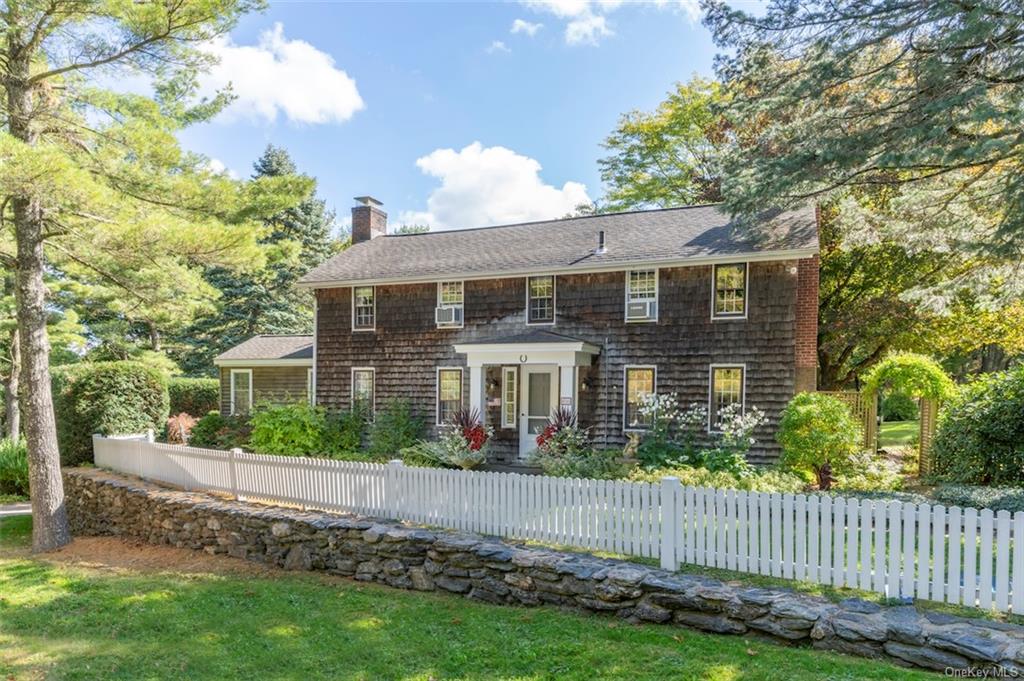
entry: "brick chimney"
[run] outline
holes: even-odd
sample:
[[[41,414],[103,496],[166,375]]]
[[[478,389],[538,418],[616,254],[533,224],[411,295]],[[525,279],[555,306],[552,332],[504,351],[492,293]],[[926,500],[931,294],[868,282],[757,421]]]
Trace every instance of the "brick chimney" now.
[[[817,347],[819,288],[819,256],[810,257],[797,261],[797,282],[795,357],[795,392],[814,391],[817,386]]]
[[[352,245],[373,239],[386,234],[387,224],[387,214],[380,208],[383,204],[379,201],[369,196],[354,197],[358,205],[352,206]]]

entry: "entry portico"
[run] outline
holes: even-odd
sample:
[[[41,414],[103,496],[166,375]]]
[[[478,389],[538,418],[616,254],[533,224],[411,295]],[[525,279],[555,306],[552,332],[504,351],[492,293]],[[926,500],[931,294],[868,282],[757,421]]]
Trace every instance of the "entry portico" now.
[[[517,399],[517,405],[502,404],[503,415],[507,409],[516,416],[519,435],[519,457],[524,457],[534,446],[535,437],[542,431],[553,412],[560,407],[576,410],[578,399],[578,368],[592,365],[593,358],[601,351],[599,347],[586,341],[544,330],[534,330],[526,333],[457,343],[453,346],[455,353],[465,355],[469,373],[469,406],[487,414],[486,367],[502,367],[503,381],[517,380],[518,386],[503,385],[499,400]],[[510,425],[503,416],[503,425]],[[512,372],[513,380],[506,371]]]

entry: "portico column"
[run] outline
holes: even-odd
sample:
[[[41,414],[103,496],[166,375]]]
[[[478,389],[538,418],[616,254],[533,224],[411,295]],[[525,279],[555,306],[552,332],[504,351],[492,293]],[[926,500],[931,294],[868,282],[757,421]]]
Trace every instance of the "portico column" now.
[[[559,389],[559,408],[565,406],[568,399],[568,407],[575,412],[576,408],[576,367],[572,365],[560,365],[559,370],[560,374]]]
[[[470,409],[478,409],[482,423],[486,421],[486,406],[485,404],[486,394],[484,382],[484,373],[482,364],[474,364],[469,366],[470,383],[469,402]]]

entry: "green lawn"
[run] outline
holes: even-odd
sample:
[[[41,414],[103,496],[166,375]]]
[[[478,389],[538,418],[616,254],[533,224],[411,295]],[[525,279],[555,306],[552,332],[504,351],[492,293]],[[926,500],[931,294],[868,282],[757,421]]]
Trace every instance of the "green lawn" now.
[[[691,679],[880,679],[935,678],[882,663],[746,639],[699,633],[675,627],[632,625],[609,618],[573,614],[546,608],[528,609],[491,606],[452,596],[407,592],[318,575],[275,573],[269,576],[158,573],[119,568],[71,566],[34,559],[25,553],[30,525],[25,518],[0,520],[0,678],[109,679],[113,678],[244,679],[452,679],[656,678]]]
[[[881,447],[890,446],[902,446],[914,444],[918,440],[920,424],[918,420],[912,421],[902,421],[886,422],[881,424],[879,436],[879,443]]]

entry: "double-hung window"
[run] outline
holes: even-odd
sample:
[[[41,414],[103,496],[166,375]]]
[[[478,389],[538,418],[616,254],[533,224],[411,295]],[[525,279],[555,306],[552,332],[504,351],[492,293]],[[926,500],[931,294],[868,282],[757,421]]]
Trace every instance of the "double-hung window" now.
[[[715,265],[713,272],[713,319],[745,318],[747,314],[747,265],[744,263]]]
[[[365,368],[361,367],[352,369],[351,390],[351,399],[353,408],[361,408],[368,415],[372,416],[375,408],[375,370],[372,368]]]
[[[462,407],[462,368],[439,368],[437,372],[437,425],[441,425],[449,421]]]
[[[709,412],[709,431],[719,431],[723,416],[738,408],[741,414],[744,408],[745,394],[745,367],[741,365],[712,365],[710,369]]]
[[[354,331],[371,330],[375,330],[375,289],[373,286],[353,287],[353,298],[352,302],[353,308],[352,327]]]
[[[658,270],[636,270],[627,272],[626,285],[626,312],[625,321],[630,322],[656,322],[658,317]]]
[[[440,328],[461,328],[463,324],[464,304],[464,286],[462,281],[451,281],[447,282],[439,282],[437,292],[436,325]]]
[[[235,415],[247,414],[252,410],[253,393],[252,369],[232,369],[230,372],[230,414]]]
[[[527,278],[527,324],[553,324],[555,320],[555,276],[535,276]]]
[[[645,399],[656,392],[656,368],[652,366],[626,366],[624,372],[625,393],[624,400],[624,430],[645,430],[651,426],[652,419],[650,414],[644,414],[640,411]]]

